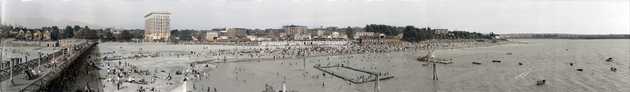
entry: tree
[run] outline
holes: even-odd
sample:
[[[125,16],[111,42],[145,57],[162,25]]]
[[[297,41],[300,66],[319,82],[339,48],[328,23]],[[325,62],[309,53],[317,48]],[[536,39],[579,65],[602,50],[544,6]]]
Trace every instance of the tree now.
[[[387,25],[377,24],[370,24],[365,27],[365,29],[367,32],[371,32],[382,33],[388,36],[394,36],[400,34],[400,31],[395,28],[397,27]]]
[[[113,32],[112,34],[111,29],[107,29],[109,30],[101,30],[100,32],[99,39],[103,40],[104,41],[111,41],[115,40],[114,37]]]
[[[401,38],[405,41],[411,42],[415,42],[419,41],[418,38],[418,33],[419,29],[414,27],[415,26],[406,26],[404,29],[403,38]]]
[[[120,39],[117,40],[119,41],[129,41],[133,38],[132,37],[131,33],[127,30],[123,30],[119,35],[120,35]]]
[[[73,27],[74,30],[72,31],[80,31],[82,28],[78,25],[74,25],[74,29]]]
[[[51,29],[54,30],[59,30],[58,26],[52,26]]]
[[[55,41],[61,39],[61,35],[59,31],[60,31],[58,27],[57,26],[53,26],[49,29],[51,29],[50,32],[50,34],[51,40]]]
[[[175,29],[175,30],[170,31],[170,38],[169,36],[170,41],[173,41],[177,43],[178,38],[179,39],[177,34],[179,33],[179,30]]]
[[[498,35],[493,32],[492,32],[488,34],[486,38],[490,39],[494,39],[496,36],[500,36]]]
[[[74,35],[74,28],[73,28],[70,26],[66,26],[64,29],[63,34],[63,38],[72,38]]]
[[[350,27],[347,27],[345,30],[346,36],[347,34],[348,39],[354,39],[355,34],[354,30]]]
[[[461,31],[453,31],[448,33],[452,34],[454,35],[450,35],[453,37],[451,38],[462,39],[489,39],[493,37],[491,36],[482,34],[482,33],[473,32]]]
[[[60,39],[59,30],[51,30],[50,33],[51,40],[56,41]]]
[[[417,34],[418,34],[417,36],[417,40],[422,41],[433,39],[434,39],[434,35],[435,31],[430,28],[423,28],[419,30]]]
[[[185,41],[190,41],[194,39],[192,39],[194,31],[192,30],[179,30],[181,31],[177,31],[175,35],[180,39],[178,40]],[[171,35],[173,35],[172,33]]]
[[[80,32],[82,29],[80,26],[76,25],[72,28],[74,29],[72,30],[74,34],[73,33],[73,37],[75,37],[75,38],[81,35],[77,35],[81,33]]]

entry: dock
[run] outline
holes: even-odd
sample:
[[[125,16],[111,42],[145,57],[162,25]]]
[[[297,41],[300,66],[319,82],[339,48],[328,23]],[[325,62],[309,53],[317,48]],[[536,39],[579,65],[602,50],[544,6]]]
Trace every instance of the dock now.
[[[35,92],[47,89],[46,86],[53,80],[59,77],[65,69],[69,66],[75,63],[76,60],[97,45],[98,43],[94,41],[82,40],[74,40],[62,45],[62,49],[51,54],[45,55],[40,58],[36,58],[31,60],[24,60],[24,63],[20,60],[14,60],[10,61],[13,67],[3,67],[0,71],[0,92]]]

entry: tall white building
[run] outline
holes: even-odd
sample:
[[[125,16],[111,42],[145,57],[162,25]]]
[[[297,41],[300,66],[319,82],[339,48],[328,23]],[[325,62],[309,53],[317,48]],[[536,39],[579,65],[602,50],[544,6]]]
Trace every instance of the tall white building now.
[[[170,35],[170,14],[172,13],[165,11],[153,11],[148,13],[144,16],[145,20],[145,25],[144,40],[147,41],[168,41],[168,39]]]

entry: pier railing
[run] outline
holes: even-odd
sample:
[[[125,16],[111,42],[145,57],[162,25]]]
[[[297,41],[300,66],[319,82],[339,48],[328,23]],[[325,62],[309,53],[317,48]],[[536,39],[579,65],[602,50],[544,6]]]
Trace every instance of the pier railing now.
[[[59,57],[61,58],[65,58],[66,61],[63,62],[58,65],[60,66],[54,67],[42,76],[35,80],[35,81],[28,84],[27,85],[27,86],[21,89],[20,92],[33,92],[38,91],[44,87],[48,85],[48,83],[52,81],[54,79],[60,76],[60,75],[64,70],[65,69],[76,61],[79,57],[83,55],[87,52],[98,43],[90,42],[78,46],[80,47],[75,50],[79,52],[78,53],[72,54],[68,54],[67,53],[68,57]]]
[[[39,57],[32,59],[23,61],[21,60],[4,62],[3,61],[2,66],[0,69],[0,81],[3,81],[9,79],[11,76],[11,72],[13,72],[13,74],[19,74],[24,72],[25,71],[29,71],[41,65],[48,64],[53,58],[54,57],[62,57],[61,55],[63,54],[62,51],[57,51],[47,55],[43,55],[40,57]]]
[[[26,83],[26,85],[16,86],[10,86],[11,91],[17,91],[21,92],[28,91],[37,91],[48,84],[52,80],[58,77],[64,69],[70,65],[83,54],[96,45],[98,43],[94,42],[81,41],[80,43],[70,45],[58,51],[51,53],[47,55],[43,55],[37,58],[28,60],[29,61],[15,60],[9,61],[10,63],[6,64],[2,64],[2,67],[0,67],[0,81],[7,81],[12,77]],[[15,78],[19,75],[23,75],[27,72],[33,71],[33,70],[37,71],[38,75],[31,79]]]

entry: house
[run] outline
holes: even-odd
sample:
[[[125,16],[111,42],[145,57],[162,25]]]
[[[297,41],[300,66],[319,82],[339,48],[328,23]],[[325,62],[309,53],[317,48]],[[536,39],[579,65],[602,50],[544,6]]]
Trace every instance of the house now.
[[[208,33],[207,31],[205,35],[207,36],[205,36],[208,41],[215,41],[219,39],[219,32],[212,31],[208,31]]]
[[[355,32],[354,40],[355,39],[369,39],[380,38],[378,37],[385,34],[381,34],[373,32]]]

